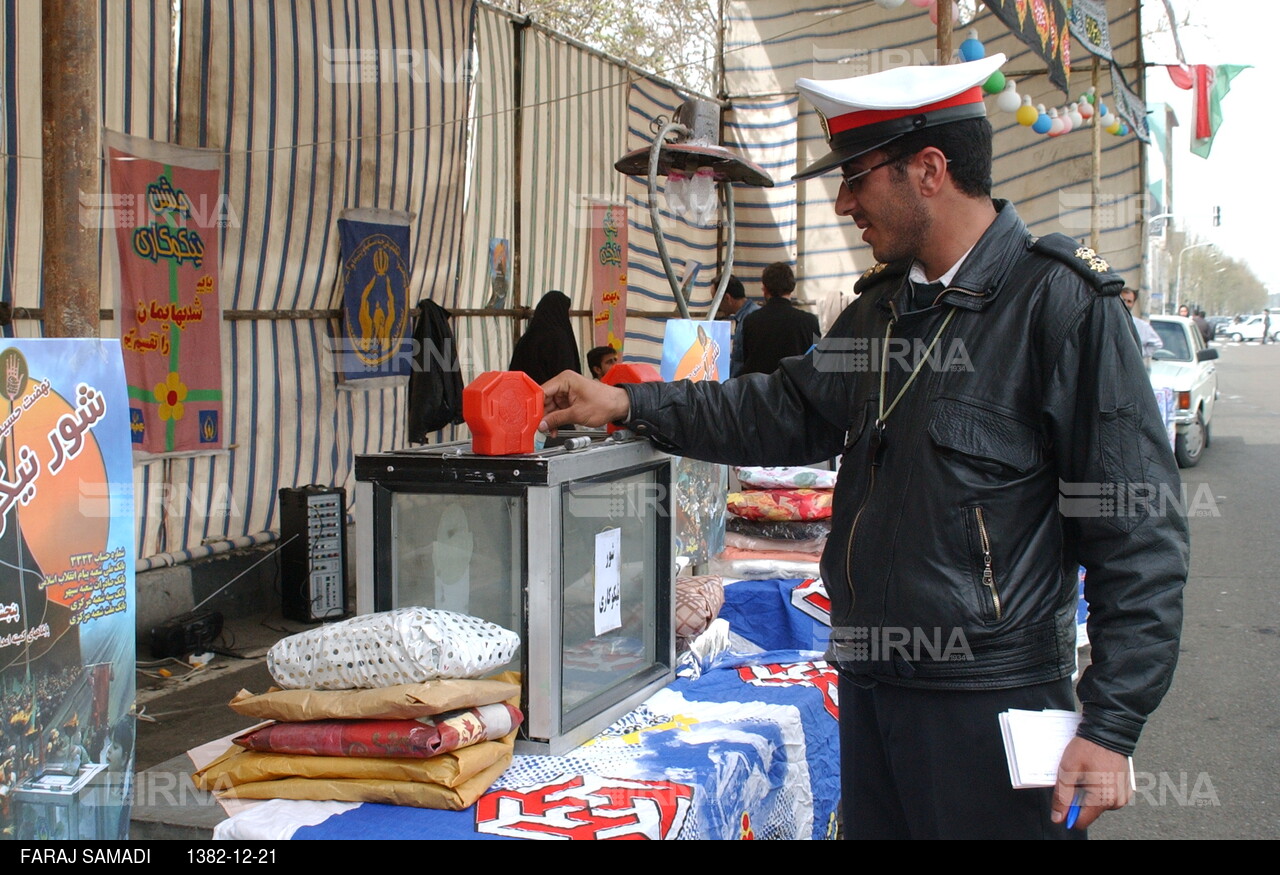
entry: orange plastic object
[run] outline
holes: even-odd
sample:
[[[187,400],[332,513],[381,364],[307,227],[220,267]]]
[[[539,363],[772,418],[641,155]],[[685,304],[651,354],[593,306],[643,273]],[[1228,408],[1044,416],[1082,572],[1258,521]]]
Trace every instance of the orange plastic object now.
[[[483,373],[463,390],[463,416],[473,435],[472,449],[476,454],[491,455],[525,454],[534,452],[534,436],[544,412],[544,396],[540,387],[523,371],[493,371]]]
[[[624,383],[659,382],[661,378],[659,371],[652,365],[641,363],[621,362],[612,366],[600,381],[607,385],[614,386]]]
[[[654,366],[642,363],[621,362],[612,366],[601,379],[602,383],[613,386],[625,383],[658,382],[662,381],[660,373]],[[607,433],[612,434],[621,429],[610,423],[607,427]]]

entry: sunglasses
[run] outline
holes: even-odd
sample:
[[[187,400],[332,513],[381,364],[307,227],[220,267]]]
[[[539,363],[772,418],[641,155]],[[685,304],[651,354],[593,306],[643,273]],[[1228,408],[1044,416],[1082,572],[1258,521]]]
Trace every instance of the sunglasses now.
[[[876,170],[893,163],[911,157],[912,156],[901,156],[891,157],[872,166],[863,170],[851,173],[846,173],[842,171],[841,175],[843,183],[850,192],[854,192],[856,185],[865,177]],[[951,159],[947,157],[946,162],[949,166]]]
[[[844,184],[850,192],[853,192],[859,181],[876,170],[900,160],[900,157],[891,157],[874,165],[869,168],[859,171],[851,173],[846,173],[842,171],[841,176]]]

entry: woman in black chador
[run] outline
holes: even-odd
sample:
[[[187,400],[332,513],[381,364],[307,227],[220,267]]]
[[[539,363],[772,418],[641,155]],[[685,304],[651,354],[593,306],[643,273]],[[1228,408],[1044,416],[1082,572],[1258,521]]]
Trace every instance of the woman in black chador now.
[[[516,344],[508,370],[526,372],[536,383],[543,383],[565,370],[581,373],[580,355],[569,317],[570,299],[561,291],[553,290],[547,292],[539,302],[524,333]]]

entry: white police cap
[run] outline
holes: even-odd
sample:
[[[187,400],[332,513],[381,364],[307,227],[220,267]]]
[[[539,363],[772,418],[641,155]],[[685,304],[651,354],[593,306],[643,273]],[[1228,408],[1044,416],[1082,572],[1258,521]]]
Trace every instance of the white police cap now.
[[[986,115],[982,85],[1006,60],[1001,52],[990,57],[958,64],[938,66],[905,66],[847,79],[819,81],[801,78],[796,80],[797,88],[818,110],[831,151],[825,156],[793,176],[793,180],[804,180],[821,175],[863,154],[874,150],[913,131]]]

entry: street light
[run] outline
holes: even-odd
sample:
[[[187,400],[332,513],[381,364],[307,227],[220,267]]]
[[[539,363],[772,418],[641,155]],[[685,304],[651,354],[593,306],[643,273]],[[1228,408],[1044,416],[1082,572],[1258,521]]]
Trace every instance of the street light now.
[[[1183,257],[1187,252],[1195,249],[1215,245],[1211,242],[1204,242],[1185,247],[1180,252],[1178,260],[1178,269],[1176,283],[1176,296],[1174,306],[1174,313],[1176,314],[1181,304],[1182,294],[1183,268],[1185,264]]]

